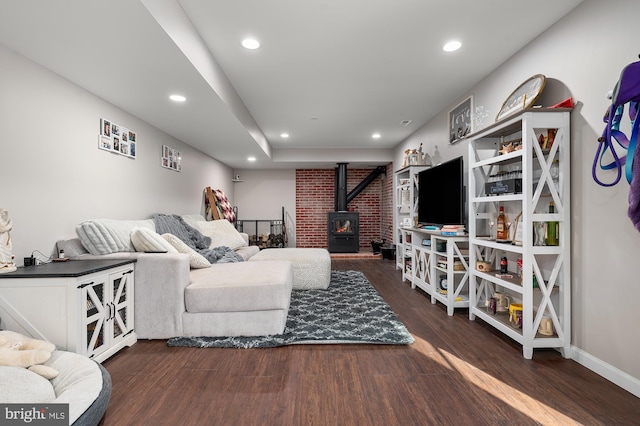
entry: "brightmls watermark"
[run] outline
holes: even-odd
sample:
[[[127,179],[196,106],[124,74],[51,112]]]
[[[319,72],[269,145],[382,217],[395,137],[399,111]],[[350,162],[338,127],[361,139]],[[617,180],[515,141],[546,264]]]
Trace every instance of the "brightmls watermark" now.
[[[0,425],[26,425],[49,426],[69,426],[69,404],[55,403],[50,404],[0,404]]]

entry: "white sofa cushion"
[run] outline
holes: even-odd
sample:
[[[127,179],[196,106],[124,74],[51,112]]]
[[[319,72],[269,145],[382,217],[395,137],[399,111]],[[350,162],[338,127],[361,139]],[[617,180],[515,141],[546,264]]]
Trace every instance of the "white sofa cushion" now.
[[[162,238],[163,238],[176,249],[178,253],[183,253],[189,255],[190,263],[190,267],[194,269],[204,268],[208,268],[212,265],[205,257],[195,251],[173,234],[167,234],[162,234]]]
[[[158,252],[179,253],[167,240],[165,240],[162,236],[151,230],[144,228],[135,228],[131,234],[131,241],[137,252]]]
[[[203,221],[207,221],[206,220],[203,215],[195,214],[189,214],[185,215],[181,215],[182,219],[190,226],[194,228],[198,229],[197,222]]]
[[[276,310],[287,310],[289,306],[293,279],[293,271],[291,263],[287,261],[273,261],[269,262],[248,262],[215,264],[215,274],[205,270],[195,270],[190,272],[191,284],[185,288],[185,306],[188,313],[245,312]]]
[[[131,241],[130,235],[134,228],[140,227],[155,231],[155,226],[152,219],[140,220],[94,219],[85,221],[76,226],[76,232],[84,247],[93,255],[98,255],[122,252],[135,252],[136,250]]]
[[[197,222],[197,228],[205,235],[211,238],[210,248],[225,246],[233,250],[247,246],[247,244],[240,234],[230,222],[225,219],[220,220],[206,221],[201,221]]]
[[[245,246],[235,250],[235,252],[241,256],[242,256],[245,261],[250,259],[251,257],[260,252],[260,248],[259,247],[255,245],[250,245],[252,246],[246,245],[248,246]]]

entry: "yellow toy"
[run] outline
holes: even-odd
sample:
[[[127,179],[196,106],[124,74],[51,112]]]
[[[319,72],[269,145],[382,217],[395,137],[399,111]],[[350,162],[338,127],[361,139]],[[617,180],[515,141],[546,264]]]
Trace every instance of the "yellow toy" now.
[[[52,352],[56,350],[55,345],[47,341],[34,339],[12,331],[4,330],[0,330],[0,365],[5,366],[14,366],[23,367],[47,379],[55,378],[59,372],[50,366],[40,365],[47,361],[51,356]]]

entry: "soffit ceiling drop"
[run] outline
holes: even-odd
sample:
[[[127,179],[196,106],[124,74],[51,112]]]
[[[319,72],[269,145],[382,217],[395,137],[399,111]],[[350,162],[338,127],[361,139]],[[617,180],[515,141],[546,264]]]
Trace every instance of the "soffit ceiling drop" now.
[[[534,3],[508,0],[479,1],[395,0],[301,1],[287,0],[121,0],[97,1],[3,0],[0,4],[0,43],[66,78],[81,87],[234,168],[334,167],[337,161],[374,165],[392,161],[392,149],[582,1],[540,0]],[[453,38],[462,41],[462,49],[450,53],[442,52],[442,45]],[[246,50],[240,42],[250,35],[262,44],[257,50]],[[188,101],[178,104],[168,101],[169,94],[182,93]],[[256,163],[247,163],[248,155],[257,157]],[[376,140],[370,136],[377,132],[382,136]]]

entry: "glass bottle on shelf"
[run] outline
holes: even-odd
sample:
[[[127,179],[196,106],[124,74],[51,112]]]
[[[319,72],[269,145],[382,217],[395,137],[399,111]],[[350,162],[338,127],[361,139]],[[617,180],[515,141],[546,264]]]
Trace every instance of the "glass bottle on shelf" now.
[[[504,207],[500,206],[499,214],[497,218],[497,222],[496,241],[508,241],[508,228],[505,214],[504,213]]]
[[[505,274],[508,272],[508,260],[506,256],[503,256],[500,261],[500,273]]]
[[[523,265],[523,261],[522,257],[518,257],[516,262],[518,275],[520,282],[521,286],[523,283],[522,271]]]
[[[546,225],[546,236],[545,240],[547,246],[555,246],[559,245],[558,237],[559,225],[558,221],[549,221]],[[554,213],[555,209],[554,202],[550,200],[549,207],[549,213]]]
[[[534,222],[533,224],[534,230],[533,228],[535,238],[534,243],[535,246],[543,246],[547,243],[545,243],[546,235],[545,236],[546,230],[546,224],[543,222]]]

